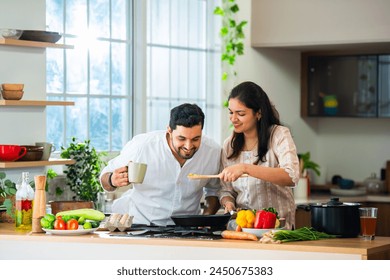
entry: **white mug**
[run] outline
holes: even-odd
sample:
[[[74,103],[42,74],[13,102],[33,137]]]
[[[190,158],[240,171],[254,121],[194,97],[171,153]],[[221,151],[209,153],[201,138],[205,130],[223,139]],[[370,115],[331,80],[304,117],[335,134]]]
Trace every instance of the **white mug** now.
[[[142,183],[144,179],[146,173],[147,165],[143,163],[139,163],[130,161],[128,164],[128,179],[130,183]]]
[[[54,152],[56,149],[54,145],[50,143],[46,142],[36,142],[35,145],[38,146],[43,146],[43,154],[41,160],[45,160],[45,161],[49,159],[52,152]]]

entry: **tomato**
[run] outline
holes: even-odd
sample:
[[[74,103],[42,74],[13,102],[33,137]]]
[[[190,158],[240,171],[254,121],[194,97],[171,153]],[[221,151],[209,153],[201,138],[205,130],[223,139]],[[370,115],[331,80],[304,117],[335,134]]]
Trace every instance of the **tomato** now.
[[[54,229],[57,230],[65,230],[66,228],[66,224],[64,220],[60,219],[57,218],[54,222]]]
[[[75,219],[71,219],[67,221],[66,225],[66,229],[69,230],[77,230],[79,225],[77,220]]]

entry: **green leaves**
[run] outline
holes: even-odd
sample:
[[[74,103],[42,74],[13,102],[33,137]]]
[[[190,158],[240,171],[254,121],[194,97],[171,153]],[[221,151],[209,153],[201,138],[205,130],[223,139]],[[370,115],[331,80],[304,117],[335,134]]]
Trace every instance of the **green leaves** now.
[[[102,168],[105,163],[101,158],[103,156],[107,153],[98,153],[90,144],[90,140],[86,140],[83,142],[77,142],[76,138],[72,136],[72,142],[70,143],[68,148],[61,147],[61,158],[71,159],[75,160],[75,164],[71,165],[66,165],[68,169],[63,172],[66,174],[66,183],[72,191],[74,191],[79,199],[85,201],[97,201],[97,194],[103,190],[100,184],[99,177]]]
[[[6,175],[4,172],[0,172],[0,197],[3,197],[4,199],[3,203],[0,206],[6,209],[6,213],[11,217],[14,218],[13,205],[13,201],[9,198],[16,194],[16,184],[10,180],[6,179]]]
[[[222,26],[220,30],[220,35],[222,39],[223,47],[222,51],[221,58],[222,63],[227,63],[231,68],[235,64],[237,56],[244,54],[244,45],[243,41],[245,37],[243,30],[244,27],[247,23],[247,21],[242,21],[238,23],[235,18],[235,14],[238,13],[239,9],[238,5],[236,4],[236,0],[222,0],[222,7],[215,7],[214,14],[223,18],[222,22]],[[222,80],[225,81],[230,76],[225,70],[222,74]],[[233,75],[237,75],[236,71],[232,70]]]
[[[16,185],[15,183],[8,179],[6,179],[6,175],[4,172],[0,172],[0,196],[3,197],[11,196],[15,194],[16,194]]]
[[[314,171],[319,177],[321,173],[319,169],[320,167],[318,164],[310,160],[310,152],[307,152],[303,154],[298,154],[299,160],[300,158],[303,162],[303,170],[307,170],[310,169]]]
[[[220,7],[216,7],[214,11],[214,14],[217,15],[224,16],[224,14],[225,14],[223,9]]]

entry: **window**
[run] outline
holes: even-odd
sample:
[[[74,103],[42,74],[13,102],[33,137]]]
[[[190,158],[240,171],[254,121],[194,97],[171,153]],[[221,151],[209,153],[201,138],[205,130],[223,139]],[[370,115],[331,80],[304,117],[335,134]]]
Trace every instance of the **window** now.
[[[221,79],[220,62],[219,17],[212,14],[219,1],[201,0],[148,0],[147,9],[147,108],[147,130],[165,129],[169,121],[169,112],[171,108],[185,102],[198,104],[203,110],[206,116],[205,125],[205,132],[216,140],[220,140],[220,119],[221,111],[220,83]]]
[[[131,57],[132,47],[132,23],[131,19],[132,9],[132,0],[46,0],[46,17],[48,30],[63,33],[62,43],[74,45],[74,49],[47,49],[47,94],[49,100],[68,100],[75,101],[75,106],[59,107],[47,107],[47,139],[58,147],[66,145],[74,135],[81,141],[89,138],[97,150],[114,151],[119,151],[131,136],[132,96],[132,66]]]
[[[47,106],[47,139],[58,147],[66,145],[74,135],[80,140],[89,139],[97,150],[112,151],[119,151],[134,134],[157,129],[166,129],[169,119],[169,112],[172,107],[184,102],[197,103],[206,113],[205,132],[216,140],[220,139],[221,98],[220,93],[220,62],[219,17],[213,16],[213,10],[220,1],[208,0],[46,0],[46,9],[48,30],[64,33],[61,43],[75,45],[75,49],[47,49],[47,94],[49,100],[66,100],[75,101],[75,106],[59,107]],[[137,44],[132,40],[136,34]],[[146,82],[142,78],[146,73]]]

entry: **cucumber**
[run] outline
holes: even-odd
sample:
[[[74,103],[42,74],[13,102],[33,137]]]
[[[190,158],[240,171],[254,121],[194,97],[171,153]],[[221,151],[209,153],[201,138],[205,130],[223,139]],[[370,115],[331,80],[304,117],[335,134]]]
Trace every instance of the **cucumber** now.
[[[59,212],[56,215],[56,217],[61,216],[71,216],[82,217],[86,219],[97,221],[102,221],[105,217],[104,213],[100,211],[94,209],[88,208],[84,208],[80,209],[70,210]]]

